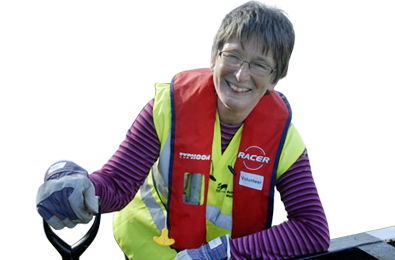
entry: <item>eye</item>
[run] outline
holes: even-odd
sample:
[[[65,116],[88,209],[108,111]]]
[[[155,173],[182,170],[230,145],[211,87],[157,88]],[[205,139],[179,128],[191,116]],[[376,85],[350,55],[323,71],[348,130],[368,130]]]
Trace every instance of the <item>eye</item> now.
[[[230,58],[239,59],[240,59],[237,55],[230,53],[229,56]]]
[[[251,66],[258,70],[263,71],[271,71],[271,67],[268,65],[264,63],[252,63]]]
[[[223,54],[226,58],[235,63],[240,62],[242,59],[237,55],[233,53],[225,52]]]

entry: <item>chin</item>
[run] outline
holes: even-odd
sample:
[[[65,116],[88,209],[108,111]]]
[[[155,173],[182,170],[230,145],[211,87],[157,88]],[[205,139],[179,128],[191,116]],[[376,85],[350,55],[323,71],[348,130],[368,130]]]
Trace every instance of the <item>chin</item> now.
[[[239,112],[243,111],[247,109],[247,106],[243,104],[241,104],[238,102],[228,102],[225,104],[228,109],[234,111],[239,111]]]

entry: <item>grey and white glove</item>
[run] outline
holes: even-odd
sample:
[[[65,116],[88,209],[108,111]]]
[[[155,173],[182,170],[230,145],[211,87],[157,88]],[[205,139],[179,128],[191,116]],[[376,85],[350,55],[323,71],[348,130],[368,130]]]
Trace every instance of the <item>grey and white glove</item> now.
[[[93,183],[89,180],[89,176],[87,171],[71,161],[59,161],[51,166],[47,171],[45,175],[44,182],[38,190],[36,200],[37,210],[44,220],[51,225],[54,229],[59,230],[65,227],[72,228],[80,223],[88,223],[93,217],[93,215],[98,213],[98,198],[95,194],[95,189]]]
[[[178,253],[175,260],[227,260],[231,259],[229,240],[230,242],[230,235],[225,235],[212,240],[207,244],[200,247],[196,249],[190,249],[184,250]]]

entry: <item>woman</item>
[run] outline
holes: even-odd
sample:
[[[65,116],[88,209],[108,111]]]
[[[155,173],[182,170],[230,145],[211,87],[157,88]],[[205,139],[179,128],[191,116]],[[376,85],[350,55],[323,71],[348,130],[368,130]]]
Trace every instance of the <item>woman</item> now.
[[[52,166],[46,174],[46,182],[40,187],[37,199],[38,211],[54,228],[71,227],[80,222],[86,223],[97,210],[97,200],[92,191],[101,198],[103,212],[119,211],[114,218],[114,235],[128,259],[281,259],[325,251],[329,246],[329,231],[325,215],[312,176],[305,146],[291,121],[291,110],[286,98],[274,89],[279,80],[286,76],[294,42],[294,33],[292,25],[282,11],[256,2],[248,2],[229,13],[224,19],[217,33],[212,50],[210,69],[202,69],[182,72],[176,75],[170,84],[157,84],[155,98],[148,103],[129,130],[126,138],[114,155],[102,169],[89,175],[80,167],[70,162],[60,162]],[[271,226],[273,206],[274,186],[279,191],[289,219],[278,226]],[[54,198],[60,198],[64,207],[60,209],[54,209]]]

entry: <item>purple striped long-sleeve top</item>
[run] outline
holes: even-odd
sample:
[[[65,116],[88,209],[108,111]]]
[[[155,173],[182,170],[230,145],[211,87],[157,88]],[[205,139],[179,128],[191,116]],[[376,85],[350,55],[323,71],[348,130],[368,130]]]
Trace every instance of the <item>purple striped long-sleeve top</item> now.
[[[308,156],[306,151],[278,180],[276,185],[288,215],[288,220],[281,224],[253,234],[231,240],[230,244],[232,259],[285,259],[305,254],[309,254],[327,250],[330,241],[328,225],[312,175]],[[117,151],[101,169],[91,174],[90,178],[94,184],[97,195],[102,198],[102,212],[113,212],[121,209],[131,201],[146,177],[151,167],[159,156],[160,145],[153,122],[152,110],[154,101],[152,99],[141,112],[127,133],[126,139],[122,143]],[[222,149],[224,150],[239,127],[221,123]]]

